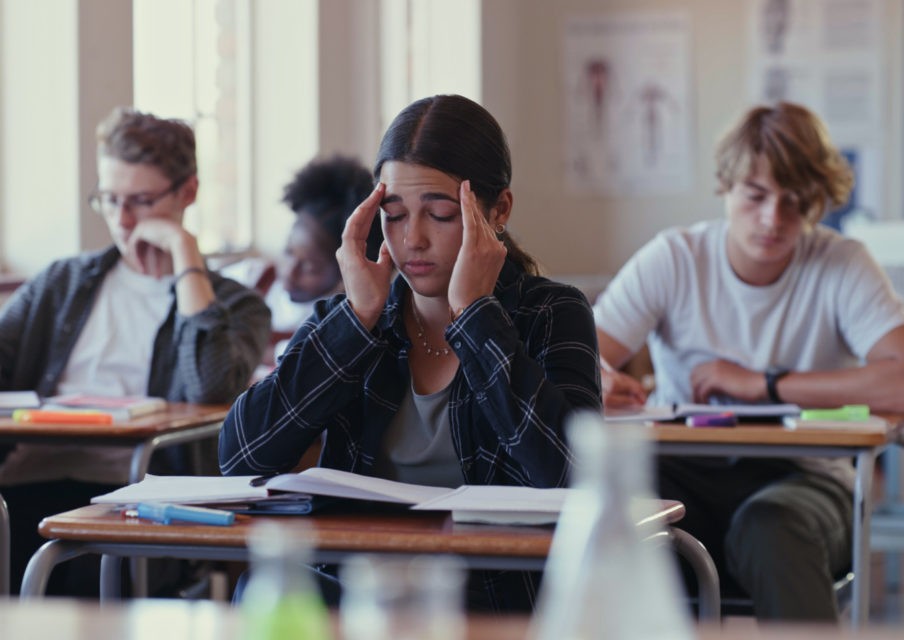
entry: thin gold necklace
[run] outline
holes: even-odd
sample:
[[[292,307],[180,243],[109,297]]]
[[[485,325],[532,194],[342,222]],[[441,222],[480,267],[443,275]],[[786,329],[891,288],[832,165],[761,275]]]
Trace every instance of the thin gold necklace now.
[[[417,327],[417,337],[420,341],[427,355],[435,357],[446,356],[450,355],[452,353],[448,346],[439,349],[435,349],[430,346],[427,340],[425,331],[413,300],[411,302],[412,313]]]

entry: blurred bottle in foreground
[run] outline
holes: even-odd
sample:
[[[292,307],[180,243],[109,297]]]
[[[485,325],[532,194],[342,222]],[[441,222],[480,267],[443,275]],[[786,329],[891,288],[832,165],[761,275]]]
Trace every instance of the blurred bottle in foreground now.
[[[251,572],[249,581],[242,597],[241,605],[245,640],[323,640],[332,637],[329,615],[311,571],[308,567],[309,549],[302,523],[282,524],[271,522],[262,522],[254,525],[249,541],[251,553]]]
[[[467,573],[463,561],[451,556],[384,557],[370,555],[361,555],[350,558],[342,568],[340,575],[343,586],[343,592],[340,610],[342,634],[346,640],[464,640],[466,633],[466,621],[463,608],[465,582]]]
[[[683,599],[674,558],[659,536],[650,538],[660,530],[654,525],[639,525],[660,503],[653,497],[650,453],[643,426],[633,424],[607,424],[595,413],[579,413],[572,418],[567,429],[569,443],[576,456],[573,490],[567,499],[555,532],[531,635],[534,640],[581,640],[595,638],[615,640],[686,640],[694,637],[688,609]]]

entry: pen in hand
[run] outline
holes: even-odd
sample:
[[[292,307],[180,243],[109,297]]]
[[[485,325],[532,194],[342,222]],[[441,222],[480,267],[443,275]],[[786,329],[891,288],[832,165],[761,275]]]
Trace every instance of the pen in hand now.
[[[642,383],[631,376],[612,367],[603,357],[599,358],[601,370],[601,380],[603,388],[603,402],[605,407],[614,408],[641,407],[645,405],[647,398],[647,393]]]

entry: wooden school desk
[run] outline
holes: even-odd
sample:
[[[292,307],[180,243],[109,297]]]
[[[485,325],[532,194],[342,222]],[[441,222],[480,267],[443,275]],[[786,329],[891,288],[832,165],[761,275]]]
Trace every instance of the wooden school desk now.
[[[131,447],[133,451],[130,468],[129,483],[141,481],[146,473],[151,456],[155,450],[165,447],[194,442],[217,435],[230,405],[200,405],[185,403],[169,403],[166,410],[125,421],[117,421],[110,425],[21,423],[6,417],[0,418],[0,442],[33,442]]]
[[[349,513],[277,518],[282,523],[298,522],[306,526],[299,534],[309,538],[313,563],[340,563],[352,553],[421,554],[454,554],[462,558],[470,568],[538,571],[543,569],[554,532],[551,527],[480,525],[454,523],[448,513],[400,511],[388,513]],[[238,516],[236,524],[226,527],[195,525],[163,525],[121,516],[119,510],[108,505],[92,505],[44,519],[39,528],[40,533],[51,541],[42,546],[29,562],[21,588],[22,598],[43,594],[50,573],[56,564],[86,553],[101,554],[101,599],[118,597],[120,593],[120,565],[122,557],[171,557],[205,560],[248,561],[247,539],[253,521],[268,519],[263,516]],[[720,604],[718,577],[711,559],[701,545],[685,532],[669,527],[684,516],[684,505],[674,501],[661,501],[659,510],[647,520],[661,525],[678,553],[687,558],[697,572],[701,595],[700,616],[718,617]]]
[[[778,424],[765,424],[742,423],[736,427],[720,428],[692,428],[682,425],[667,423],[657,423],[649,429],[657,452],[662,455],[764,457],[842,457],[855,458],[856,476],[853,501],[853,583],[852,622],[855,627],[864,625],[868,619],[870,576],[870,527],[872,507],[872,485],[876,457],[904,428],[904,416],[884,416],[890,424],[887,433],[859,431],[853,423],[850,429],[832,430],[807,429],[789,430]]]
[[[129,483],[141,481],[146,473],[153,452],[158,449],[175,445],[196,442],[217,435],[230,405],[199,405],[184,403],[169,403],[166,410],[125,421],[116,422],[112,425],[19,423],[8,417],[0,417],[0,442],[38,442],[58,444],[74,444],[131,447],[133,451],[130,467]],[[0,595],[9,594],[9,530],[5,502],[0,507]]]

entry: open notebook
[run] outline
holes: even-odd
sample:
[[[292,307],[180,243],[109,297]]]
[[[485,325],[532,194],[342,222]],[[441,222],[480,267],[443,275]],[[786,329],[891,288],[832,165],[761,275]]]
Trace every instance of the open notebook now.
[[[252,512],[267,512],[266,502],[274,500],[272,512],[303,514],[312,511],[311,505],[303,505],[304,500],[286,499],[286,494],[305,494],[313,497],[326,497],[408,505],[417,510],[451,511],[455,521],[537,524],[555,523],[569,489],[542,489],[512,486],[464,486],[454,489],[403,483],[326,468],[311,468],[299,473],[274,476],[263,483],[256,482],[256,476],[215,477],[211,476],[161,476],[147,475],[142,481],[93,498],[92,503],[130,505],[142,502],[168,502],[182,504],[197,504],[242,505],[245,512],[248,504],[256,505]]]
[[[609,422],[670,421],[696,415],[703,415],[730,412],[739,418],[766,419],[780,421],[783,417],[791,415],[795,416],[800,414],[801,408],[795,404],[723,404],[719,405],[686,403],[677,403],[663,406],[647,406],[629,409],[607,409],[604,413],[604,419]]]

